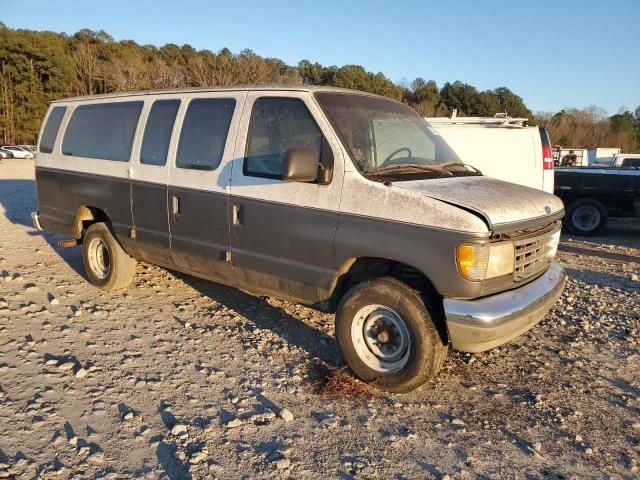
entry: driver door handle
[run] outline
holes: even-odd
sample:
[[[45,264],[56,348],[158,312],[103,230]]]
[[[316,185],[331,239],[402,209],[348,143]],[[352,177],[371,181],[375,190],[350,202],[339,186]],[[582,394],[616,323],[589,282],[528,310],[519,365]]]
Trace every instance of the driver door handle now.
[[[242,224],[241,219],[241,206],[237,204],[233,204],[232,215],[233,226],[238,226]]]
[[[175,193],[172,197],[171,206],[172,204],[172,212],[175,216],[180,214],[180,199]]]

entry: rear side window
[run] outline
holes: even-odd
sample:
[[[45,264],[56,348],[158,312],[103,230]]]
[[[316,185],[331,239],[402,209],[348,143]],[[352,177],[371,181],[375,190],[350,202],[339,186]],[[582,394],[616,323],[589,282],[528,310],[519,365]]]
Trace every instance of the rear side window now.
[[[188,169],[207,170],[215,170],[221,162],[232,117],[236,103],[234,99],[195,99],[190,102],[182,126],[176,160],[176,167]]]
[[[40,141],[39,151],[43,153],[52,153],[54,146],[62,120],[66,111],[66,107],[60,106],[52,109],[47,119]]]
[[[640,167],[640,158],[625,158],[622,162],[622,166],[627,168]]]
[[[244,175],[272,178],[281,178],[283,170],[283,161],[288,148],[309,147],[316,149],[320,160],[322,140],[322,134],[311,114],[302,100],[290,98],[265,97],[256,100],[253,107],[249,130],[244,168]]]
[[[130,158],[132,145],[143,102],[135,102],[125,102],[82,105],[75,109],[69,121],[65,134],[62,147],[63,155],[127,162]]]
[[[140,163],[161,166],[166,165],[168,150],[177,112],[180,105],[180,100],[160,100],[153,103],[146,124],[142,145],[140,157]]]

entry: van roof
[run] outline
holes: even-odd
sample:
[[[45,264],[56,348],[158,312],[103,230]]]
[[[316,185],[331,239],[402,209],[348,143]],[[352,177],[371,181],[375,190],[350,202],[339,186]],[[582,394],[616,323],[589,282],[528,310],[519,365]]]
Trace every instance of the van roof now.
[[[357,90],[329,86],[309,85],[260,84],[254,84],[252,85],[214,86],[210,87],[190,87],[167,89],[157,89],[127,92],[117,92],[87,96],[78,96],[65,98],[54,100],[51,103],[75,101],[82,101],[94,99],[101,99],[145,95],[153,95],[179,93],[190,93],[228,91],[267,91],[280,90],[284,91],[325,92],[346,93],[378,97],[393,100],[389,98],[374,94]]]

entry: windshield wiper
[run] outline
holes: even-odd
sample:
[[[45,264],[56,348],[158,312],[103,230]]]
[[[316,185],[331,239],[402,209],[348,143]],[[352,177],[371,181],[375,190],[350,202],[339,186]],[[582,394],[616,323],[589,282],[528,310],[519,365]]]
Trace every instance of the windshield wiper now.
[[[390,166],[378,169],[365,173],[376,176],[393,173],[405,173],[412,170],[422,172],[434,173],[444,177],[451,177],[453,174],[441,168],[427,165],[407,164],[397,164]]]
[[[450,161],[439,164],[437,164],[438,167],[448,171],[449,168],[454,167],[467,167],[473,169],[473,171],[477,173],[482,174],[482,172],[478,169],[471,165],[462,162],[456,161]]]

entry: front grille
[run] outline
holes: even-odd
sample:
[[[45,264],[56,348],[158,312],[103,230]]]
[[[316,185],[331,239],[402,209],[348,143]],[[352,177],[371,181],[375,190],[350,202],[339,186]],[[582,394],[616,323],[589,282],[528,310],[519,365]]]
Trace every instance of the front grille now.
[[[515,260],[514,281],[521,281],[535,275],[548,267],[551,264],[552,256],[548,254],[551,249],[555,250],[554,240],[554,234],[557,230],[541,236],[523,239],[514,241],[515,255]]]

